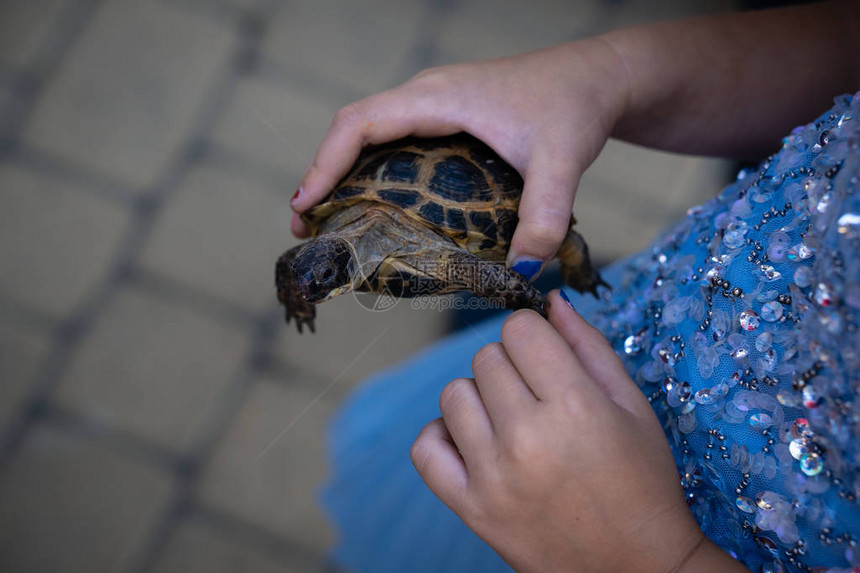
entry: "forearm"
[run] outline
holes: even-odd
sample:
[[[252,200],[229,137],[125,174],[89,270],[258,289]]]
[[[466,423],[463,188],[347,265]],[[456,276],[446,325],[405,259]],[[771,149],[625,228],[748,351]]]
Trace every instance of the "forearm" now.
[[[779,138],[796,125],[806,122],[831,104],[833,96],[860,89],[860,2],[824,2],[810,5],[757,12],[745,12],[650,24],[608,33],[600,37],[614,49],[624,64],[628,91],[625,110],[613,132],[613,136],[651,147],[688,153],[755,158],[778,149]]]

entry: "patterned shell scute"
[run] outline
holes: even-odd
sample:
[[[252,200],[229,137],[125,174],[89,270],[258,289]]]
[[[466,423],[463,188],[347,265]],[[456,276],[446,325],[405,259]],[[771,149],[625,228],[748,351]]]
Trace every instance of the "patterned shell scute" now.
[[[431,139],[408,138],[366,149],[353,167],[324,201],[302,216],[315,234],[322,222],[336,211],[363,201],[396,207],[471,252],[503,258],[517,222],[517,209],[524,182],[517,172],[482,142],[465,133],[447,137]]]

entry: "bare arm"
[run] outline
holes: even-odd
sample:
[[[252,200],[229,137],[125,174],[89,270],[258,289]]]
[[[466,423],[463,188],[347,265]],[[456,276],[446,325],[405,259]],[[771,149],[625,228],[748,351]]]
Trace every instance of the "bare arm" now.
[[[630,90],[625,113],[615,128],[612,135],[640,144],[675,152],[757,158],[778,148],[780,138],[793,127],[809,120],[832,104],[833,96],[860,89],[860,1],[832,1],[766,11],[729,14],[653,24],[611,32],[601,37],[620,55],[628,74]]]

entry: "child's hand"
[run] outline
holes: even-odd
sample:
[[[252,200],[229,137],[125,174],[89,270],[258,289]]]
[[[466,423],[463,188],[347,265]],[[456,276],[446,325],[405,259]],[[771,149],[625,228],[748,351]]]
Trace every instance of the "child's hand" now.
[[[411,135],[431,137],[466,131],[487,143],[524,176],[525,188],[519,210],[519,222],[508,257],[510,267],[520,260],[545,261],[554,256],[567,231],[576,188],[582,174],[603,147],[627,99],[625,68],[612,49],[603,40],[586,40],[519,56],[481,63],[447,66],[422,72],[403,85],[346,106],[337,113],[292,204],[295,212],[303,212],[323,198],[349,169],[363,147]],[[305,225],[294,215],[292,229],[299,237],[308,234]],[[540,265],[524,265],[536,271]]]
[[[740,565],[709,542],[693,520],[683,498],[678,475],[663,432],[647,401],[604,338],[553,292],[548,322],[532,311],[517,311],[502,326],[501,343],[488,344],[473,357],[474,379],[457,379],[445,388],[440,399],[442,418],[427,425],[412,448],[412,461],[431,490],[518,571],[678,571],[682,569],[705,571],[710,563],[724,571]]]

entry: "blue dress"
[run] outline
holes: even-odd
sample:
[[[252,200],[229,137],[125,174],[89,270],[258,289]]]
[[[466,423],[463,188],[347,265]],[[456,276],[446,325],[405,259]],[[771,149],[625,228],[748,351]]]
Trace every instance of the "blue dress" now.
[[[746,170],[716,198],[689,211],[687,217],[640,254],[612,265],[603,275],[614,288],[602,301],[570,295],[577,309],[608,337],[664,425],[689,507],[706,535],[754,571],[851,571],[860,566],[860,519],[858,465],[860,458],[860,335],[860,96],[837,97],[834,109],[785,137],[781,150],[754,170]],[[450,337],[403,364],[370,380],[351,398],[333,422],[329,436],[332,474],[322,498],[339,532],[333,561],[354,572],[510,572],[510,568],[426,488],[410,463],[409,448],[423,425],[439,416],[438,397],[443,386],[454,377],[471,376],[470,359],[481,346],[498,339],[502,317]]]

